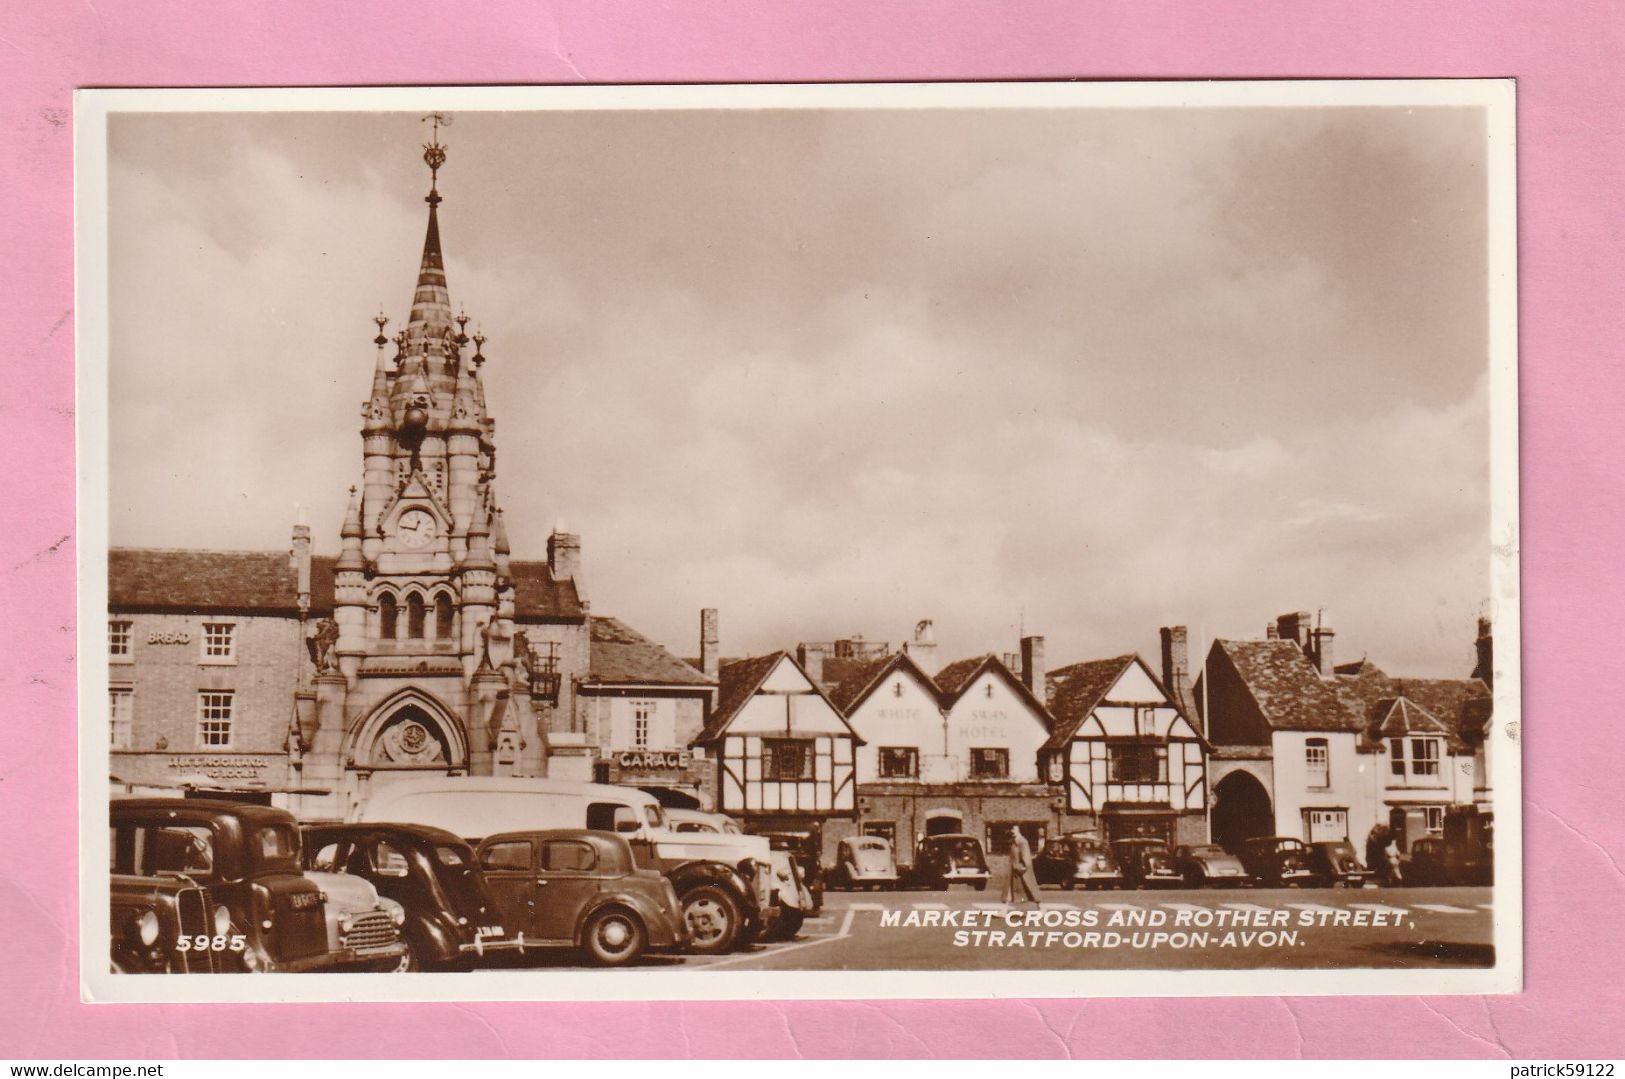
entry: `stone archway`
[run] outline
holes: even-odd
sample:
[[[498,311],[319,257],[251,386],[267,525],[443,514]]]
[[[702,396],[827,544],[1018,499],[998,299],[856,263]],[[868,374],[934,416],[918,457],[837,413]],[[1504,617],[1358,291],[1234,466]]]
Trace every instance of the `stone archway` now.
[[[1211,814],[1211,833],[1213,842],[1231,852],[1236,852],[1247,839],[1274,834],[1274,815],[1270,795],[1258,778],[1248,771],[1238,769],[1226,775],[1215,784],[1213,789],[1215,800]]]
[[[350,768],[371,771],[433,767],[457,769],[466,767],[468,757],[466,740],[460,725],[438,702],[418,692],[405,691],[381,703],[355,731],[347,757]]]
[[[962,833],[964,829],[963,815],[959,811],[950,809],[932,809],[925,812],[925,834],[929,836]]]

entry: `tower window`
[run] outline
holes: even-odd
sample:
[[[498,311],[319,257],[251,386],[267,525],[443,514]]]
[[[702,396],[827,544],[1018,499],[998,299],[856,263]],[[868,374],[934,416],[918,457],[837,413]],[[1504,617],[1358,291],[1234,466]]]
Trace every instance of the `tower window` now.
[[[232,734],[234,693],[230,691],[206,691],[199,693],[199,715],[198,744],[200,748],[229,748],[232,744]]]
[[[111,620],[108,625],[108,631],[109,655],[115,660],[128,660],[131,656],[132,622],[128,620]]]
[[[421,595],[415,592],[407,597],[407,637],[413,639],[420,639],[424,637],[425,619],[425,605]]]
[[[434,622],[436,639],[443,640],[450,640],[453,636],[453,609],[450,597],[443,592],[437,595],[435,603],[435,617]]]
[[[395,597],[389,593],[385,593],[380,599],[379,603],[380,621],[380,637],[387,640],[396,638],[398,630],[398,607]]]
[[[234,640],[235,624],[226,622],[205,622],[202,627],[203,631],[203,649],[202,660],[206,663],[235,663]]]
[[[111,740],[110,744],[112,749],[129,749],[132,745],[133,713],[133,691],[127,688],[111,688],[110,693],[110,716]]]

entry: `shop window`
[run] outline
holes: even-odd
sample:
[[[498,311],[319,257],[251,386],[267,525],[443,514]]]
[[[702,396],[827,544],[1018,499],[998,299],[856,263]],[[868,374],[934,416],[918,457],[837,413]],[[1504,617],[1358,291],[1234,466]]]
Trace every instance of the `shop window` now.
[[[912,779],[918,777],[918,750],[914,747],[880,747],[878,751],[879,777],[883,779]]]
[[[110,692],[110,705],[111,749],[132,749],[133,707],[133,691],[127,688],[112,688]]]
[[[1044,822],[1030,821],[1022,822],[990,822],[984,826],[984,849],[988,854],[1007,855],[1011,848],[1011,827],[1013,823],[1019,829],[1027,840],[1030,847],[1035,853],[1043,847],[1047,830]]]
[[[1305,757],[1307,785],[1312,788],[1326,788],[1330,786],[1329,758],[1329,741],[1324,738],[1309,738],[1305,744]]]
[[[1167,781],[1167,747],[1137,743],[1109,744],[1107,748],[1109,781],[1121,783],[1159,783]]]
[[[199,693],[199,713],[198,744],[200,748],[229,748],[232,744],[232,730],[234,715],[234,693],[230,691],[205,691]]]
[[[227,622],[205,622],[202,627],[203,631],[203,662],[218,664],[235,662],[235,624]]]
[[[764,740],[762,744],[763,778],[768,781],[793,781],[810,780],[814,778],[814,758],[812,742],[804,740],[780,739],[776,740]]]
[[[979,747],[971,749],[971,777],[978,779],[998,779],[1007,778],[1009,774],[1009,749],[1001,747],[997,748]]]
[[[1332,809],[1303,809],[1306,841],[1312,842],[1348,840],[1347,810],[1342,808]]]
[[[108,635],[109,655],[114,662],[122,661],[127,662],[132,659],[132,622],[128,620],[113,620],[108,623]]]

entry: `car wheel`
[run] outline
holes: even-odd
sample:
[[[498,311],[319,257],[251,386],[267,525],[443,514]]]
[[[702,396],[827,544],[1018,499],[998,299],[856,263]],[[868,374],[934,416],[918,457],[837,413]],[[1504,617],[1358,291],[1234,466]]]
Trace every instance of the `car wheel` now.
[[[388,973],[400,973],[418,971],[424,969],[417,949],[411,941],[403,938],[402,942],[405,947],[403,954],[395,959],[381,961],[373,970]]]
[[[690,929],[692,951],[701,954],[718,954],[728,951],[739,938],[743,920],[739,905],[723,888],[713,885],[702,885],[687,892],[681,899],[683,915]]]
[[[603,966],[620,966],[635,960],[644,951],[647,935],[642,922],[636,915],[621,907],[613,907],[594,913],[583,930],[583,946],[588,956],[597,964]]]

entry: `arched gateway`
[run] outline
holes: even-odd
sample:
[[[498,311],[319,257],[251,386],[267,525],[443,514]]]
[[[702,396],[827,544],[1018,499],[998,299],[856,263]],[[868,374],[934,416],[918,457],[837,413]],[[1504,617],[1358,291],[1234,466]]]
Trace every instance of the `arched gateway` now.
[[[1247,839],[1273,834],[1274,816],[1270,795],[1258,778],[1248,771],[1239,769],[1224,776],[1213,787],[1215,800],[1211,815],[1211,833],[1213,841],[1227,850],[1236,852]]]

